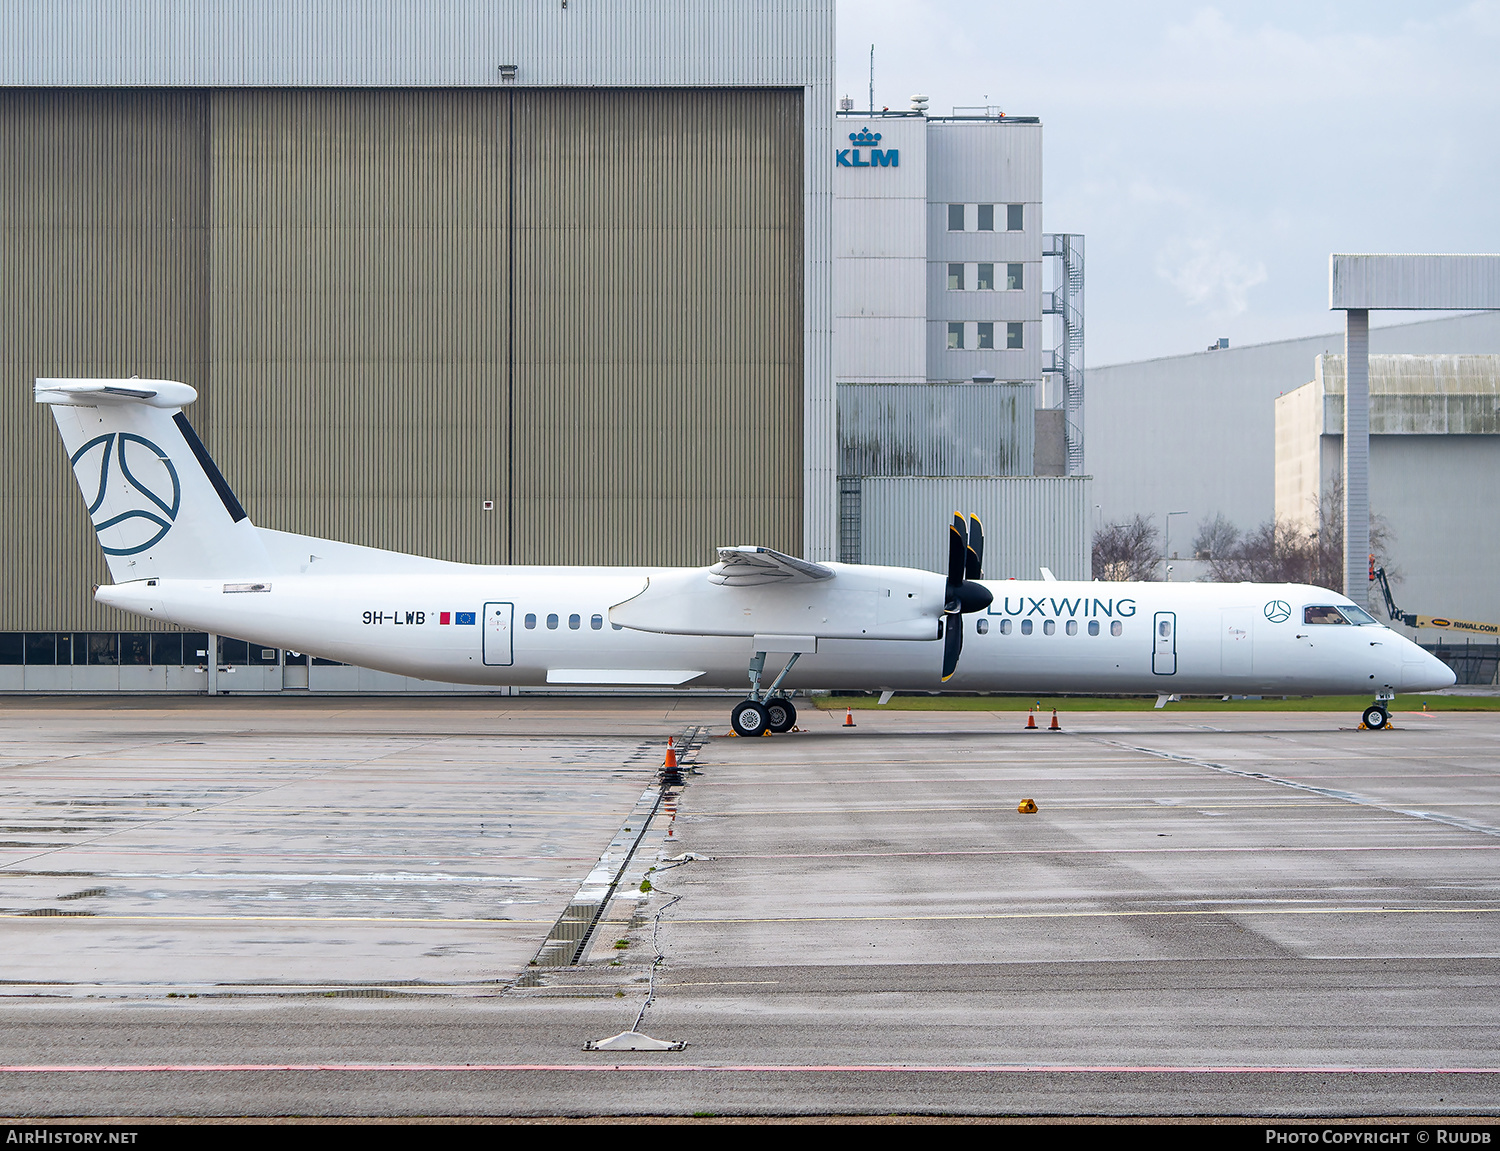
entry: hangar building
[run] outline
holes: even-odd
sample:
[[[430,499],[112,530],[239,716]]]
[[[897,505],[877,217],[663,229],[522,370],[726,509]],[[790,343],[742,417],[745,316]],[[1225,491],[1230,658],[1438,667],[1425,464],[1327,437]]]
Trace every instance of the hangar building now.
[[[226,4],[211,0],[75,0],[63,6],[0,0],[0,257],[6,269],[0,303],[0,423],[8,449],[0,498],[0,656],[12,676],[52,651],[51,687],[123,687],[113,668],[139,669],[142,687],[165,686],[171,641],[156,649],[145,623],[93,604],[90,587],[108,578],[50,418],[30,398],[35,376],[139,376],[183,380],[202,394],[188,414],[256,523],[461,561],[530,564],[699,564],[716,544],[754,542],[817,559],[837,555],[831,243],[833,0],[621,0],[599,3],[390,0]],[[266,689],[279,686],[280,654],[233,650],[222,659],[262,667]]]

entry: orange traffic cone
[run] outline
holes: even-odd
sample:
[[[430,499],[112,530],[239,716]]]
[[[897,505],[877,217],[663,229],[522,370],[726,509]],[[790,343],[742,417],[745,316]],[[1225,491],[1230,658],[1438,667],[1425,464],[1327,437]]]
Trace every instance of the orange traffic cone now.
[[[669,737],[668,745],[665,756],[664,767],[670,769],[674,769],[678,767],[678,762],[675,750],[673,737]]]
[[[852,707],[846,708],[846,720],[842,726],[847,727],[855,727],[856,725],[853,720],[852,713]]]
[[[1028,714],[1025,730],[1032,731],[1038,730],[1035,720],[1034,708]]]
[[[1049,729],[1051,731],[1061,731],[1056,708],[1054,708]]]

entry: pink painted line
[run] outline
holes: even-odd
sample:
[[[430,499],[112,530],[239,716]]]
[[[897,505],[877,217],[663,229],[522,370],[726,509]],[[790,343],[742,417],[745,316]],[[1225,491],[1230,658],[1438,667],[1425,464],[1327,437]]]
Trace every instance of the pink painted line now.
[[[894,857],[1045,855],[1082,854],[1155,854],[1248,853],[1263,854],[1275,852],[1311,853],[1350,852],[1479,851],[1500,851],[1500,843],[1486,844],[1360,846],[1346,845],[1321,847],[1305,846],[1228,846],[1086,849],[1048,848],[1026,849],[966,849],[933,851],[726,854],[715,855],[715,859],[889,858]]]
[[[1500,1067],[1366,1067],[1335,1065],[1277,1066],[1257,1065],[989,1065],[747,1064],[711,1065],[660,1063],[487,1064],[473,1063],[374,1063],[224,1064],[148,1064],[0,1065],[0,1074],[155,1073],[215,1072],[219,1073],[292,1072],[575,1072],[622,1071],[747,1073],[1030,1074],[1321,1074],[1500,1075]]]

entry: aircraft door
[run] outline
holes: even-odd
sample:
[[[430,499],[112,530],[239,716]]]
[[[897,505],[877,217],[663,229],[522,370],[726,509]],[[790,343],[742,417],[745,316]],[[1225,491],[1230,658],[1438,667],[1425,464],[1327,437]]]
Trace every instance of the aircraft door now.
[[[1175,612],[1159,612],[1154,615],[1152,671],[1156,675],[1175,675],[1177,668],[1177,661],[1175,627]]]
[[[1253,673],[1253,642],[1252,633],[1254,608],[1233,608],[1221,610],[1221,672],[1226,675],[1247,676]]]
[[[513,662],[513,622],[514,604],[509,602],[492,602],[484,604],[483,655],[483,664],[493,666],[511,666]]]

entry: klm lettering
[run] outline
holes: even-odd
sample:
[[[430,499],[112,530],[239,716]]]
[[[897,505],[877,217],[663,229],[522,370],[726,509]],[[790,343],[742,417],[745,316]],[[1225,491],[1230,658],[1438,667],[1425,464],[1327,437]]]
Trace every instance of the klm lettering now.
[[[874,147],[881,140],[881,133],[871,133],[867,127],[858,133],[849,134],[849,138],[853,147],[848,149],[841,149],[836,152],[836,162],[838,166],[851,167],[899,167],[899,150]],[[861,148],[868,148],[870,157],[867,161],[861,158]]]
[[[899,149],[884,150],[876,148],[870,150],[870,157],[868,161],[861,159],[860,149],[844,149],[836,151],[836,161],[839,166],[850,167],[899,167]]]

